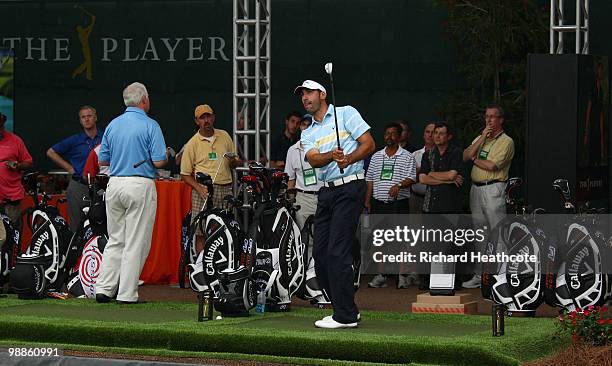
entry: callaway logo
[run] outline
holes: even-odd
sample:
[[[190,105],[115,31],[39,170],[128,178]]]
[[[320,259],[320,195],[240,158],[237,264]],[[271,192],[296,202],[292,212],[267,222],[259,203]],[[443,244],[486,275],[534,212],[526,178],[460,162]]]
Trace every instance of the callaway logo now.
[[[292,262],[293,256],[293,250],[294,236],[293,231],[291,231],[289,237],[289,242],[288,240],[289,245],[287,246],[287,250],[285,254],[285,259],[288,264]],[[291,276],[293,272],[293,269],[291,265],[288,265],[287,268],[288,275]]]
[[[573,288],[571,289],[577,290],[580,288],[580,284],[579,277],[576,273],[575,275],[572,275],[570,279],[570,286]]]
[[[572,262],[569,267],[568,272],[573,275],[577,274],[579,270],[580,264],[583,260],[585,257],[589,255],[589,251],[587,247],[585,247],[580,250],[572,260]]]
[[[227,259],[222,252],[217,250],[220,246],[224,244],[222,237],[219,237],[209,246],[204,257],[204,261],[206,264],[206,271],[207,275],[213,275],[215,271],[214,270],[214,266],[213,261],[215,253],[218,252],[221,257],[216,263],[223,263],[227,261]]]
[[[40,252],[40,248],[44,241],[48,240],[50,236],[48,231],[46,231],[41,234],[33,245],[31,253],[33,254],[37,254]]]

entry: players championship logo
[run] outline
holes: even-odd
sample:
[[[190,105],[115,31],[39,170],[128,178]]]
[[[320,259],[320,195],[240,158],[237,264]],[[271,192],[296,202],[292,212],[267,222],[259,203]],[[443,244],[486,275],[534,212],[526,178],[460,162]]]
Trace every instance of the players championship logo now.
[[[95,294],[94,290],[98,275],[102,258],[102,255],[98,247],[98,237],[96,236],[90,239],[86,245],[79,265],[79,275],[82,285],[84,293],[88,298],[93,298]]]

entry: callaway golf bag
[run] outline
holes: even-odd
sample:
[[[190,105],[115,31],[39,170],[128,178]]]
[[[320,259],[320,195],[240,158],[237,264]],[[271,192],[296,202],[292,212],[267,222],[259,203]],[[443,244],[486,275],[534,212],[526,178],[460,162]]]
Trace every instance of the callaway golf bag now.
[[[597,216],[598,210],[586,208],[586,212],[576,214],[575,206],[571,201],[571,194],[568,181],[564,179],[556,179],[552,186],[561,194],[566,211],[572,214],[572,218],[563,226],[556,245],[549,250],[547,259],[554,270],[552,280],[546,282],[545,293],[545,299],[548,304],[569,311],[605,304],[612,294],[612,282],[610,276],[604,269],[605,255],[610,253],[609,228],[605,228],[598,220]]]
[[[191,209],[183,219],[181,227],[181,240],[180,244],[181,252],[181,256],[179,260],[178,277],[178,283],[180,288],[186,288],[186,284],[189,282],[187,265],[190,264],[190,260],[189,256],[190,254],[190,250],[191,238],[189,234],[189,229],[191,225],[192,212]]]
[[[256,293],[251,276],[254,246],[253,241],[247,238],[230,211],[212,207],[213,184],[210,176],[203,173],[196,173],[196,180],[208,188],[209,196],[205,207],[195,218],[188,231],[189,244],[184,255],[189,262],[188,269],[190,286],[195,292],[202,293],[209,291],[214,293],[213,306],[225,316],[241,316],[248,315],[248,311],[254,306]],[[196,234],[202,233],[204,238],[204,248],[199,254],[196,249]]]
[[[289,310],[291,298],[301,286],[306,276],[306,269],[304,265],[304,256],[305,246],[301,238],[301,234],[292,214],[292,210],[296,209],[286,198],[283,191],[287,186],[288,175],[278,170],[266,168],[256,162],[249,166],[249,173],[242,178],[252,199],[253,214],[248,233],[255,243],[255,263],[252,276],[255,282],[258,293],[265,292],[269,311],[284,311]]]
[[[49,291],[59,291],[67,280],[68,274],[80,252],[76,242],[71,239],[73,236],[65,220],[59,213],[58,208],[47,204],[50,197],[46,193],[42,192],[42,201],[38,199],[39,186],[37,173],[30,173],[23,177],[28,193],[34,201],[35,205],[32,209],[26,211],[28,222],[32,230],[32,239],[25,252],[17,256],[16,264],[10,275],[10,286],[20,299],[36,299],[45,297]]]
[[[504,305],[510,313],[518,312],[528,315],[534,315],[536,309],[543,301],[543,280],[542,257],[549,244],[549,239],[542,229],[538,227],[536,217],[537,210],[532,214],[526,214],[520,211],[525,207],[519,205],[514,196],[514,192],[522,183],[521,178],[511,178],[506,188],[506,203],[515,208],[515,215],[510,214],[495,227],[491,231],[487,240],[485,251],[485,255],[494,255],[498,253],[505,253],[509,256],[522,254],[528,256],[533,255],[538,259],[534,262],[524,261],[510,262],[489,262],[484,264],[482,277],[481,290],[484,298],[489,299],[498,304]]]
[[[305,300],[310,300],[311,304],[316,304],[320,307],[324,307],[331,305],[331,301],[324,289],[321,289],[316,279],[315,264],[314,258],[310,256],[306,246],[313,234],[313,230],[314,216],[309,216],[304,225],[301,232],[301,238],[304,245],[303,263],[307,266],[304,280],[296,293],[296,296]]]
[[[67,286],[69,292],[76,297],[87,298],[95,298],[95,286],[98,277],[101,264],[103,251],[108,241],[107,223],[104,197],[106,186],[108,182],[108,176],[99,174],[95,178],[95,182],[88,181],[89,195],[88,200],[89,206],[84,208],[85,217],[79,227],[79,235],[78,239],[83,243],[81,254],[71,271]]]
[[[15,258],[19,252],[20,234],[19,230],[16,229],[11,222],[8,216],[0,213],[0,225],[4,225],[5,237],[0,239],[0,293],[2,290],[2,286],[8,282],[10,273],[15,264]]]

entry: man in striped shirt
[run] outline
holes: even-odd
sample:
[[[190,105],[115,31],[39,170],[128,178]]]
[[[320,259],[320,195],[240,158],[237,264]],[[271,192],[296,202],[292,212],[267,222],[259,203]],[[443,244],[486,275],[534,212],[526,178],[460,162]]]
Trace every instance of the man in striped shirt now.
[[[371,214],[409,214],[410,187],[416,180],[416,161],[411,153],[399,146],[399,140],[402,133],[402,126],[396,123],[391,123],[385,127],[384,138],[386,147],[373,154],[367,171],[366,180],[368,186],[365,201],[365,205]],[[386,277],[382,274],[377,274],[367,285],[376,288],[387,287]],[[416,281],[416,276],[410,277],[406,274],[402,274],[398,277],[397,288],[407,288],[412,282]]]
[[[311,126],[302,133],[301,139],[307,159],[313,168],[318,168],[318,177],[325,185],[320,189],[315,219],[314,248],[315,268],[318,282],[330,296],[333,306],[333,314],[315,322],[315,326],[321,328],[357,328],[359,313],[354,301],[353,274],[353,247],[355,234],[363,206],[366,189],[364,177],[363,160],[375,150],[375,143],[369,131],[370,127],[363,119],[357,110],[351,106],[337,107],[326,103],[326,89],[320,84],[311,80],[306,80],[293,91],[300,96],[304,109],[314,118]],[[337,145],[337,135],[340,140],[340,149]],[[334,118],[337,117],[337,130]]]

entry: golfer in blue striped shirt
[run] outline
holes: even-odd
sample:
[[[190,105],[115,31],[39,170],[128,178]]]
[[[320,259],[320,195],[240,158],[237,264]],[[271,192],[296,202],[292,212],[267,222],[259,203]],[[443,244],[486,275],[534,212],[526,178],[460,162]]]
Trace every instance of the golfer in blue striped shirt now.
[[[363,210],[366,185],[364,178],[363,160],[375,150],[375,143],[369,131],[370,127],[355,108],[347,106],[337,108],[332,104],[328,105],[326,101],[326,89],[320,84],[311,80],[307,80],[295,89],[295,94],[299,95],[305,109],[313,118],[313,122],[309,128],[302,132],[301,139],[307,159],[311,166],[318,169],[318,177],[325,185],[319,190],[317,210],[314,223],[315,227],[313,256],[315,260],[315,269],[318,283],[331,299],[334,313],[315,322],[315,326],[321,328],[352,328],[358,325],[359,312],[354,302],[353,273],[353,247],[355,243],[355,235],[360,215]],[[337,116],[338,131],[334,119],[334,112]],[[340,140],[340,149],[337,145],[337,133]]]

